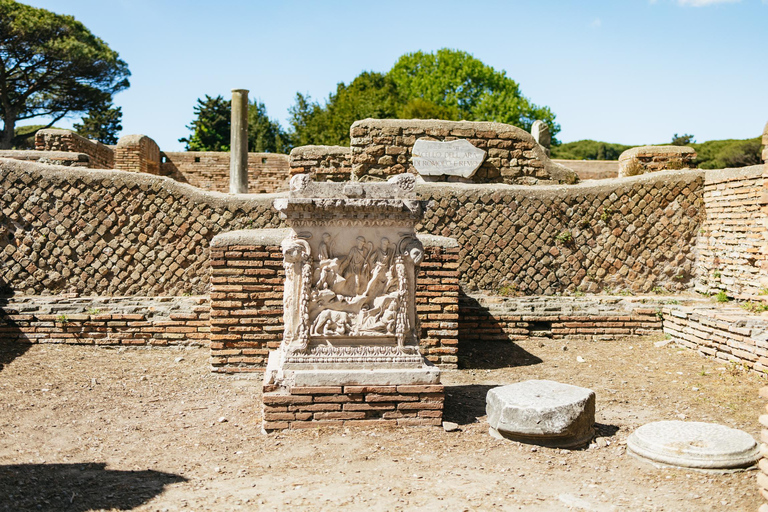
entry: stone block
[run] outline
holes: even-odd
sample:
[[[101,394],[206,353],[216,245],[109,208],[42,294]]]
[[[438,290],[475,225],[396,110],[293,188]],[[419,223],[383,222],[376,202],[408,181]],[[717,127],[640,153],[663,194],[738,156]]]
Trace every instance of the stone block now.
[[[489,390],[486,399],[486,409],[492,434],[522,442],[547,446],[570,448],[582,446],[590,441],[594,433],[595,397],[594,391],[588,389],[546,380],[532,380],[499,387]]]

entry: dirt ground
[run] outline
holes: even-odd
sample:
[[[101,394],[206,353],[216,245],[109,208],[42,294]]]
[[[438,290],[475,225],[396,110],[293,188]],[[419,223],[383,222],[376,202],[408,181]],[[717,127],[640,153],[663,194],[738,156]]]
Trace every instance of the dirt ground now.
[[[753,471],[720,475],[654,467],[626,454],[625,439],[636,428],[650,421],[677,419],[718,422],[759,436],[757,417],[764,405],[756,392],[765,381],[733,365],[721,365],[674,346],[655,347],[656,338],[635,338],[616,341],[556,341],[536,338],[514,344],[478,344],[464,362],[474,368],[443,373],[447,390],[445,419],[460,424],[459,431],[447,432],[438,427],[332,429],[260,433],[260,377],[217,376],[208,371],[206,349],[126,349],[52,345],[0,345],[0,510],[136,510],[140,511],[213,510],[351,510],[712,511],[755,511],[760,503]],[[485,394],[490,387],[534,378],[555,380],[596,390],[598,440],[588,449],[568,451],[535,447],[489,437],[485,420]]]

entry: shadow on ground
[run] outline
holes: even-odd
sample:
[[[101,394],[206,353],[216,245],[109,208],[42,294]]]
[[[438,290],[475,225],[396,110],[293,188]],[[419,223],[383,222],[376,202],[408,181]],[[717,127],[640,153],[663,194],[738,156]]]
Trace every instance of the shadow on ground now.
[[[478,418],[485,415],[485,413],[487,391],[497,386],[491,385],[482,385],[474,384],[469,385],[445,386],[445,399],[443,417],[444,421],[454,422],[460,425],[475,423]]]
[[[510,341],[489,341],[485,342],[476,342],[462,346],[459,354],[459,367],[467,369],[493,369],[533,365],[543,363],[542,359],[528,352]]]
[[[9,317],[9,312],[5,309],[9,301],[7,297],[0,297],[0,373],[4,367],[23,354],[29,349],[31,345],[16,324],[16,322]],[[2,281],[0,281],[0,291],[2,288]]]
[[[82,464],[34,464],[0,465],[0,511],[68,511],[81,512],[104,509],[130,510],[143,504],[162,493],[166,485],[186,481],[185,477],[151,470],[131,471],[105,470],[105,463],[84,463]]]

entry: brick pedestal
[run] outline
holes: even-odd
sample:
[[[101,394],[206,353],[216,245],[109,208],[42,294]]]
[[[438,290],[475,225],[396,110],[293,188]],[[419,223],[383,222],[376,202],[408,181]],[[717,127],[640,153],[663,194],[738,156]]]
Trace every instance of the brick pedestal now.
[[[444,399],[444,388],[443,384],[421,385],[388,385],[376,386],[354,385],[294,387],[288,390],[277,388],[273,385],[265,384],[263,398],[263,428],[267,431],[288,429],[347,426],[428,426],[441,424]]]

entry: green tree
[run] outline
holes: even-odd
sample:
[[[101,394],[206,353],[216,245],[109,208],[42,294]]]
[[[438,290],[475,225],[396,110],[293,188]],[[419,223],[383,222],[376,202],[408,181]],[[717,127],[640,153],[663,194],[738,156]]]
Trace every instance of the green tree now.
[[[186,127],[193,132],[188,138],[182,138],[178,141],[186,143],[186,151],[229,151],[230,145],[231,109],[231,102],[220,96],[213,98],[205,94],[205,99],[198,99],[197,104],[193,109],[196,118]],[[264,104],[257,100],[249,103],[248,116],[248,141],[249,151],[256,152],[277,152],[282,153],[289,152],[291,148],[290,139],[278,122],[269,118]]]
[[[290,121],[295,145],[315,144],[332,145],[349,145],[349,127],[355,120],[367,118],[395,118],[399,104],[395,83],[387,76],[373,72],[363,72],[348,85],[339,82],[335,93],[330,94],[324,106],[312,101],[310,97],[297,93],[295,105],[290,109]]]
[[[206,94],[204,99],[198,99],[193,111],[195,118],[187,128],[193,132],[190,137],[179,138],[179,142],[186,143],[186,151],[229,151],[231,117],[230,108],[230,102],[219,95],[213,98]]]
[[[441,49],[434,53],[418,52],[402,55],[388,73],[363,72],[348,85],[339,82],[336,92],[331,94],[322,106],[307,96],[297,93],[295,105],[290,109],[292,134],[295,145],[316,144],[349,145],[349,127],[355,120],[367,118],[432,118],[452,120],[493,121],[508,123],[529,130],[535,120],[540,119],[548,124],[555,144],[560,127],[554,120],[556,116],[546,107],[536,106],[521,94],[518,85],[502,71],[497,71],[464,51]]]
[[[552,147],[552,157],[562,159],[585,160],[617,160],[621,153],[634,146],[590,140],[582,140],[569,143],[560,144],[559,146]]]
[[[262,102],[255,100],[249,104],[248,121],[249,151],[256,152],[286,153],[290,152],[291,147],[290,142],[290,138],[277,121],[269,118],[267,114],[266,107]]]
[[[85,112],[111,100],[113,95],[129,86],[128,77],[130,73],[126,63],[120,59],[118,54],[71,16],[59,15],[46,10],[32,7],[10,0],[0,0],[0,117],[4,121],[0,135],[0,149],[8,149],[14,145],[15,126],[18,121],[43,116],[51,118],[48,128],[68,114]]]
[[[742,140],[715,140],[702,143],[692,143],[689,145],[696,150],[697,154],[696,164],[699,168],[706,169],[718,169],[758,165],[762,163],[761,148],[761,137]]]
[[[444,48],[432,53],[416,52],[402,55],[388,73],[395,83],[401,101],[407,102],[414,98],[422,98],[430,102],[458,113],[456,118],[474,121],[495,121],[514,125],[529,131],[534,121],[538,119],[548,124],[554,143],[557,143],[555,136],[560,130],[559,124],[555,123],[555,115],[546,107],[536,106],[521,94],[518,84],[506,75],[505,71],[498,71],[466,52]]]
[[[73,128],[81,135],[90,139],[96,140],[104,144],[116,144],[118,140],[117,133],[122,130],[122,114],[121,107],[116,107],[109,103],[105,103],[95,108],[89,110],[87,116],[83,117],[80,123],[73,124]]]
[[[677,146],[687,146],[694,142],[695,142],[693,135],[689,134],[677,135],[679,134],[675,133],[672,139],[671,144]]]

